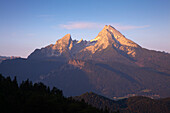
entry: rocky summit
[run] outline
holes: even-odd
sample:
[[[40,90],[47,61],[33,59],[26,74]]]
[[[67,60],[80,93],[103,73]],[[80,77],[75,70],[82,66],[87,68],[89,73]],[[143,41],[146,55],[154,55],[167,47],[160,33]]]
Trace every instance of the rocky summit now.
[[[107,49],[108,47],[112,47],[112,48],[125,53],[126,54],[131,57],[135,57],[136,55],[136,49],[141,47],[134,42],[128,39],[124,36],[118,31],[116,29],[109,25],[108,26],[106,25],[103,29],[98,35],[97,37],[89,41],[84,40],[82,39],[78,41],[76,40],[72,40],[71,35],[69,34],[67,34],[62,38],[57,41],[56,40],[56,44],[52,44],[46,47],[39,50],[40,49],[38,49],[29,56],[29,58],[33,58],[40,54],[44,57],[46,58],[51,57],[57,57],[62,55],[66,57],[68,58],[66,59],[76,58],[77,54],[84,53],[88,52],[91,56],[92,55],[103,50]],[[90,57],[88,56],[83,56],[86,57]],[[36,57],[39,58],[40,56]]]

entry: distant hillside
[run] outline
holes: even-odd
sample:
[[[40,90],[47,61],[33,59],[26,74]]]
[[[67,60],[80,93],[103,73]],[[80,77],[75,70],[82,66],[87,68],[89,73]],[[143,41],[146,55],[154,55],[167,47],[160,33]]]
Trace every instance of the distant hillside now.
[[[4,60],[11,59],[20,58],[18,57],[12,56],[10,57],[4,56],[0,56],[0,63]]]
[[[100,109],[107,109],[111,112],[116,111],[114,112],[127,113],[170,113],[170,98],[167,98],[156,100],[146,97],[139,96],[131,97],[124,99],[117,100],[117,101],[109,99],[105,97],[98,95],[94,93],[93,94],[92,92],[83,94],[80,96],[72,97],[76,100],[77,100],[81,101],[82,99],[87,103],[90,105],[91,105]]]
[[[2,56],[0,56],[0,64],[3,60],[10,59],[10,57]]]

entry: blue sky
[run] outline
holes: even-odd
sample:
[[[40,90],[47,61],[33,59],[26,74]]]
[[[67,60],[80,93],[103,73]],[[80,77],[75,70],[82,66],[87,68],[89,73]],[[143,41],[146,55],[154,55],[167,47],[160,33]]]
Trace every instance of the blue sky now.
[[[105,25],[111,25],[120,31],[124,35],[128,38],[142,46],[142,47],[154,50],[165,51],[170,53],[170,0],[0,0],[0,56],[17,56],[26,57],[37,48],[41,48],[50,44],[54,44],[57,40],[63,37],[66,33],[71,33],[72,39],[80,40],[82,38],[88,40],[95,38]]]

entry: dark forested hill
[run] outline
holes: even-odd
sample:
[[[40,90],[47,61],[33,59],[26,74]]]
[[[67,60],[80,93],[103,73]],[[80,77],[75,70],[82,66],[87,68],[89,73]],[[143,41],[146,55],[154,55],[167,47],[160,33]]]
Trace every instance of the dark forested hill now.
[[[125,99],[116,100],[112,100],[102,96],[96,94],[92,92],[88,93],[86,93],[80,96],[77,96],[73,98],[76,100],[82,100],[82,99],[87,103],[91,105],[100,109],[107,109],[111,112],[116,111],[114,112],[127,113],[169,113],[170,111],[169,106],[170,100],[169,98],[159,99],[160,100],[152,99],[147,97],[139,96],[130,97]]]
[[[23,81],[19,86],[15,77],[12,81],[10,77],[8,77],[4,78],[1,74],[0,76],[0,113],[107,113],[107,111],[102,111],[95,108],[83,102],[79,102],[72,99],[65,98],[62,93],[62,91],[54,87],[51,91],[50,88],[46,86],[42,83],[37,83],[33,84],[30,80]]]
[[[169,113],[170,111],[170,98],[156,99],[152,99],[147,97],[139,96],[131,97],[124,99],[116,100],[112,100],[107,98],[103,96],[98,95],[92,92],[83,94],[79,96],[73,97],[67,97],[69,98],[64,97],[62,91],[54,87],[51,89],[43,84],[44,83],[34,83],[34,84],[30,81],[28,80],[24,81],[19,85],[15,76],[13,80],[9,77],[4,78],[1,74],[0,76],[0,112],[5,113],[50,113],[103,113],[118,113],[116,112],[125,113]]]

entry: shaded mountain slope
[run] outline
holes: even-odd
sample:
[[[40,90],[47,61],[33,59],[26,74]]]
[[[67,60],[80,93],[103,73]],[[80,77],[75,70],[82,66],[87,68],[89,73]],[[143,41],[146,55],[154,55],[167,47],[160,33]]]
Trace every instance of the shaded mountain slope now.
[[[48,74],[51,70],[55,69],[63,64],[63,62],[47,60],[30,60],[20,58],[16,59],[3,61],[0,65],[0,73],[2,73],[7,76],[9,76],[9,75],[13,78],[14,76],[18,76],[17,77],[19,81],[20,82],[25,79],[29,78],[29,79],[34,81],[34,82],[38,80],[42,74]]]
[[[51,86],[55,85],[63,90],[65,95],[79,95],[87,91],[93,91],[99,94],[106,96],[110,98],[117,98],[130,95],[132,94],[139,95],[145,95],[150,96],[156,98],[162,97],[166,97],[170,94],[169,89],[170,91],[169,84],[169,75],[167,75],[163,73],[159,73],[154,70],[122,64],[118,62],[111,62],[106,64],[102,62],[85,61],[79,60],[69,60],[67,65],[67,63],[45,75],[42,76],[40,80],[50,86]],[[74,93],[69,91],[71,90],[69,89],[74,89],[75,91]]]
[[[156,100],[146,97],[138,96],[132,97],[126,98],[128,99],[117,100],[117,101],[109,99],[105,97],[98,95],[94,93],[90,92],[91,93],[86,93],[79,96],[74,97],[75,100],[77,100],[81,101],[82,99],[87,103],[91,105],[100,109],[107,109],[111,112],[115,111],[119,111],[121,113],[169,113],[170,111],[168,107],[169,107],[169,105],[168,103],[170,102],[168,98]]]

